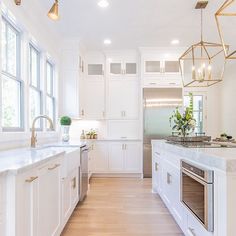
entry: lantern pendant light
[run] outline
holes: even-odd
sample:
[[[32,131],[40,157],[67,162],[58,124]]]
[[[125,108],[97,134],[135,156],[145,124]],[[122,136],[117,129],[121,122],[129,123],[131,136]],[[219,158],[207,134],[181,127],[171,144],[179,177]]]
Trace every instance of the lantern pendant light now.
[[[235,10],[236,5],[236,1],[234,0],[226,0],[223,4],[215,14],[216,24],[217,22],[217,27],[221,41],[226,59],[236,59],[236,49],[228,51],[228,47],[225,42],[226,42],[226,35],[223,34],[223,31],[222,22],[220,22],[220,18],[224,18],[224,19],[228,18],[228,22],[226,23],[231,23],[232,25],[232,21],[233,17],[236,17],[236,8]],[[230,37],[233,38],[233,35]],[[232,34],[232,31],[231,32]]]
[[[208,87],[222,81],[224,72],[225,64],[225,59],[223,51],[222,44],[216,43],[207,42],[203,40],[203,9],[206,8],[208,1],[199,1],[194,9],[201,9],[201,38],[199,42],[190,46],[183,54],[179,59],[182,77],[183,85],[185,87]]]

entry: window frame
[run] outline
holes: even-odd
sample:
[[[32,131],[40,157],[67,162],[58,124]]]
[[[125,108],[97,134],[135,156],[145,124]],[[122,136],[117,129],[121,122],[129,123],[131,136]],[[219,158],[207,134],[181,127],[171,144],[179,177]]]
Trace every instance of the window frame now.
[[[39,93],[40,101],[40,114],[38,115],[41,115],[43,110],[43,93],[41,85],[41,51],[34,45],[32,41],[29,41],[28,45],[29,47],[29,55],[28,53],[29,59],[28,57],[29,65],[29,95],[31,89]],[[35,86],[33,85],[31,76],[32,66],[32,50],[34,50],[36,52],[37,56],[37,85]],[[36,131],[43,131],[43,123],[42,119],[39,120],[40,126],[39,128],[36,128]],[[29,103],[29,119],[30,117],[30,101]],[[30,131],[32,129],[30,126],[32,125],[30,124],[29,123]],[[29,102],[30,100],[30,95],[29,97]]]
[[[194,97],[195,96],[202,96],[202,102],[203,102],[202,106],[202,110],[197,110],[199,113],[199,111],[202,112],[202,131],[200,132],[206,133],[207,131],[207,92],[203,91],[202,92],[200,91],[186,91],[183,96],[183,100],[185,96],[189,96],[189,93],[192,93]],[[193,112],[196,112],[196,110],[193,110]]]
[[[6,25],[6,29],[10,28],[12,30],[16,33],[16,75],[10,74],[8,71],[8,62],[6,65],[6,71],[1,68],[1,75],[6,76],[7,78],[19,83],[20,88],[19,91],[20,100],[19,104],[19,108],[20,114],[19,113],[20,122],[20,126],[18,127],[7,127],[3,126],[3,109],[2,112],[2,119],[1,124],[3,133],[4,132],[21,132],[25,130],[25,120],[24,109],[25,111],[24,102],[24,96],[25,84],[23,80],[21,78],[21,67],[22,65],[21,60],[22,52],[21,48],[22,38],[22,33],[20,29],[15,26],[7,16],[3,15],[1,17],[1,24],[5,23]],[[6,61],[8,61],[8,56],[7,51],[9,50],[6,50]],[[3,105],[3,100],[1,98],[2,104],[0,105]],[[1,84],[3,79],[1,77]],[[8,44],[6,44],[6,47],[8,47]],[[1,89],[3,89],[2,86]],[[7,43],[7,38],[6,41]]]
[[[47,98],[48,98],[52,99],[53,105],[53,115],[52,122],[53,120],[54,129],[55,131],[56,117],[56,105],[55,88],[55,65],[51,60],[47,58],[46,61],[46,76],[45,91],[46,95],[45,108],[47,112]],[[47,72],[48,74],[47,66],[49,65],[51,69],[50,78],[50,84],[51,90],[49,94],[48,91],[48,87],[47,89],[48,84],[48,80],[47,82],[48,76]],[[49,129],[46,128],[47,132]]]

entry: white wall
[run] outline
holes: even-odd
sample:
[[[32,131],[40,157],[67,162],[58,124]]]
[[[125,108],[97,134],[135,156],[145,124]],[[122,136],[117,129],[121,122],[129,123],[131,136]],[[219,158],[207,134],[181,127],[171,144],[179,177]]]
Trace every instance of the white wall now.
[[[236,60],[228,60],[226,64],[226,69],[223,83],[221,85],[221,94],[220,92],[221,108],[220,112],[221,120],[221,132],[225,132],[235,137],[236,137]]]

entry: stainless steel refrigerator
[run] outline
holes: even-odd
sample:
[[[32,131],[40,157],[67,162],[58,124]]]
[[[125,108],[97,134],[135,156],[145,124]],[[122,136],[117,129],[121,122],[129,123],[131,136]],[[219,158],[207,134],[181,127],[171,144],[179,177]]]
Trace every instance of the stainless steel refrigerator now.
[[[145,88],[143,91],[143,114],[144,118],[143,133],[143,173],[146,178],[152,177],[152,156],[151,139],[164,139],[168,136],[172,134],[172,130],[170,126],[169,119],[173,112],[176,107],[182,107],[182,101],[183,97],[182,92],[182,88]]]

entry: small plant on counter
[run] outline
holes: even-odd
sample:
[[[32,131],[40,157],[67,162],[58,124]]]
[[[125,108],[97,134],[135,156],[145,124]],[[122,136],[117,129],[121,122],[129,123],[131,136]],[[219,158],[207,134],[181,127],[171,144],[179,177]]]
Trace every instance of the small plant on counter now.
[[[63,126],[70,126],[72,122],[71,118],[67,116],[64,116],[60,118],[60,124]]]
[[[64,142],[68,142],[70,138],[69,134],[70,126],[72,122],[71,118],[67,116],[64,116],[60,118],[61,129],[62,135],[62,141]]]
[[[194,131],[196,125],[196,121],[193,116],[193,98],[192,94],[189,94],[190,98],[190,106],[186,108],[182,115],[179,111],[179,108],[175,108],[177,109],[173,112],[173,115],[169,118],[170,124],[171,127],[172,125],[172,121],[174,124],[171,130],[179,132],[183,137],[185,137]]]

